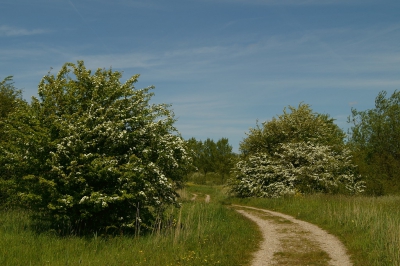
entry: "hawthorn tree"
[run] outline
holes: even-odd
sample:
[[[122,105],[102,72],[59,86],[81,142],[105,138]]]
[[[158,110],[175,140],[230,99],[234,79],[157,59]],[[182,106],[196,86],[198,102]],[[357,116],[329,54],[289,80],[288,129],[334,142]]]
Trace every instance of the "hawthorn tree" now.
[[[279,197],[283,195],[299,193],[305,194],[316,193],[333,193],[345,191],[352,194],[363,192],[364,184],[355,173],[357,167],[352,164],[350,152],[345,146],[343,140],[345,135],[333,122],[328,115],[323,115],[312,112],[310,105],[300,104],[298,108],[289,107],[290,113],[284,109],[284,114],[251,130],[247,138],[239,145],[242,152],[241,160],[235,165],[234,176],[229,182],[231,192],[241,197]]]
[[[36,219],[46,222],[54,229],[62,233],[84,234],[112,229],[127,232],[150,226],[155,217],[161,215],[166,206],[178,203],[176,190],[181,184],[190,164],[185,142],[173,125],[175,121],[173,114],[168,105],[162,104],[150,104],[150,100],[153,95],[150,91],[153,87],[138,90],[133,87],[139,76],[133,76],[124,83],[119,82],[123,74],[117,71],[99,69],[93,73],[85,67],[82,60],[76,64],[66,63],[56,75],[47,74],[39,84],[39,98],[33,98],[30,106],[21,116],[30,121],[26,126],[29,130],[26,135],[16,136],[14,142],[22,147],[18,149],[9,149],[9,158],[24,158],[9,168],[14,169],[21,199],[25,205],[34,210]],[[9,134],[18,131],[19,124],[15,120],[9,123]],[[30,163],[19,172],[18,167],[26,162]]]
[[[360,182],[354,173],[356,166],[352,164],[350,151],[346,149],[339,153],[333,150],[329,146],[308,142],[289,143],[281,144],[274,156],[271,156],[265,153],[260,153],[249,156],[246,160],[241,160],[236,166],[234,173],[235,177],[231,182],[231,191],[241,197],[268,197],[275,198],[284,195],[292,195],[296,193],[308,194],[315,193],[333,193],[346,190],[350,194],[355,194],[363,191],[364,187],[363,182]]]

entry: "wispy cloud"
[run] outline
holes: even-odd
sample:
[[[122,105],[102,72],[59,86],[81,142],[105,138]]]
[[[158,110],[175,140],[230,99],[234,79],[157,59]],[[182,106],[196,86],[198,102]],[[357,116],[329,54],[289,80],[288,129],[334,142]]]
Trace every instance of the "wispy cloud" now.
[[[249,5],[276,5],[295,6],[318,5],[336,5],[340,4],[340,5],[344,4],[348,5],[357,4],[364,3],[362,4],[373,3],[373,0],[199,0],[201,1],[216,2],[220,2],[239,3]]]
[[[151,68],[160,65],[159,57],[155,54],[147,53],[135,53],[130,52],[126,53],[117,54],[95,55],[83,56],[75,54],[74,56],[70,57],[75,59],[71,61],[84,60],[86,65],[90,68],[108,68],[108,67],[125,69],[130,68]]]
[[[33,35],[44,34],[49,32],[48,30],[42,29],[33,29],[31,30],[23,28],[13,27],[7,25],[3,25],[1,26],[0,27],[0,37],[5,37],[3,36],[9,37],[28,36]]]

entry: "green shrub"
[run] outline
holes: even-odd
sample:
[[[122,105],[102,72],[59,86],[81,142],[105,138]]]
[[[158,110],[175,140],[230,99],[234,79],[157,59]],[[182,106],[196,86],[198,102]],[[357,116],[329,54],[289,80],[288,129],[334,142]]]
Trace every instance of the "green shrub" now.
[[[362,192],[364,188],[364,182],[359,180],[354,174],[354,170],[355,166],[351,163],[350,151],[345,149],[340,153],[335,152],[327,146],[301,142],[303,143],[294,143],[282,144],[280,149],[274,156],[270,156],[264,153],[256,154],[238,163],[234,172],[235,177],[231,179],[230,183],[231,191],[239,197],[267,197],[274,198],[290,194],[300,193],[304,194],[321,193],[334,193],[347,191],[348,193],[353,194]]]
[[[39,99],[33,98],[32,104],[8,122],[8,133],[12,138],[12,145],[7,147],[8,166],[17,184],[22,202],[36,213],[35,218],[40,222],[48,223],[51,228],[62,234],[81,234],[104,231],[110,228],[126,232],[133,231],[150,226],[155,217],[161,215],[167,205],[176,204],[177,196],[175,189],[182,184],[190,159],[186,152],[185,141],[181,139],[173,124],[175,120],[167,105],[149,103],[152,96],[151,87],[139,90],[133,87],[139,75],[133,76],[124,83],[119,82],[122,74],[117,71],[98,69],[93,75],[80,60],[77,65],[70,63],[65,64],[56,76],[49,74],[43,78],[39,85]],[[27,130],[21,132],[22,127]]]
[[[308,105],[300,104],[298,108],[289,107],[291,112],[284,110],[284,114],[250,130],[248,136],[240,145],[241,159],[236,165],[233,176],[229,181],[230,191],[238,197],[278,197],[289,194],[301,193],[305,194],[316,193],[331,193],[344,192],[353,194],[363,192],[364,184],[356,174],[356,166],[352,164],[350,152],[345,146],[343,140],[344,134],[327,115],[313,113]]]

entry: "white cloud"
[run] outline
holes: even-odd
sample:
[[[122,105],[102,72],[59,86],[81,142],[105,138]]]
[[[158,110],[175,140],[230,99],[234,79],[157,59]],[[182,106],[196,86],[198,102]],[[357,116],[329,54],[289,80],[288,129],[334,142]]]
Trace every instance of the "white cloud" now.
[[[36,29],[30,30],[22,28],[12,27],[6,25],[2,25],[1,27],[0,25],[0,37],[3,36],[9,37],[26,36],[42,34],[50,32],[48,30],[40,29]]]

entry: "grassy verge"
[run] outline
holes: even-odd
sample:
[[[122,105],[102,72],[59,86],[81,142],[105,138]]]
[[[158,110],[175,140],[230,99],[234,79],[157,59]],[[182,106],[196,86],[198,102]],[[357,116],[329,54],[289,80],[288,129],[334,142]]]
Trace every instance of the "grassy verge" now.
[[[229,198],[229,202],[274,210],[288,214],[300,219],[316,224],[340,238],[348,249],[351,255],[354,265],[400,265],[400,196],[389,196],[376,198],[368,197],[354,197],[323,195],[313,195],[315,196],[298,197],[275,199],[243,199]]]
[[[221,205],[217,199],[223,198],[218,188],[214,188],[198,186],[190,186],[181,194],[188,194],[195,193],[199,195],[196,201],[183,198],[182,208],[169,210],[173,218],[173,226],[146,236],[136,238],[127,236],[109,237],[94,236],[90,238],[69,237],[62,238],[49,234],[36,234],[31,231],[27,212],[19,210],[0,211],[0,265],[150,265],[247,265],[251,258],[251,252],[255,250],[261,237],[254,224],[250,223],[236,212]],[[203,199],[205,194],[211,195],[211,203],[205,203]]]

